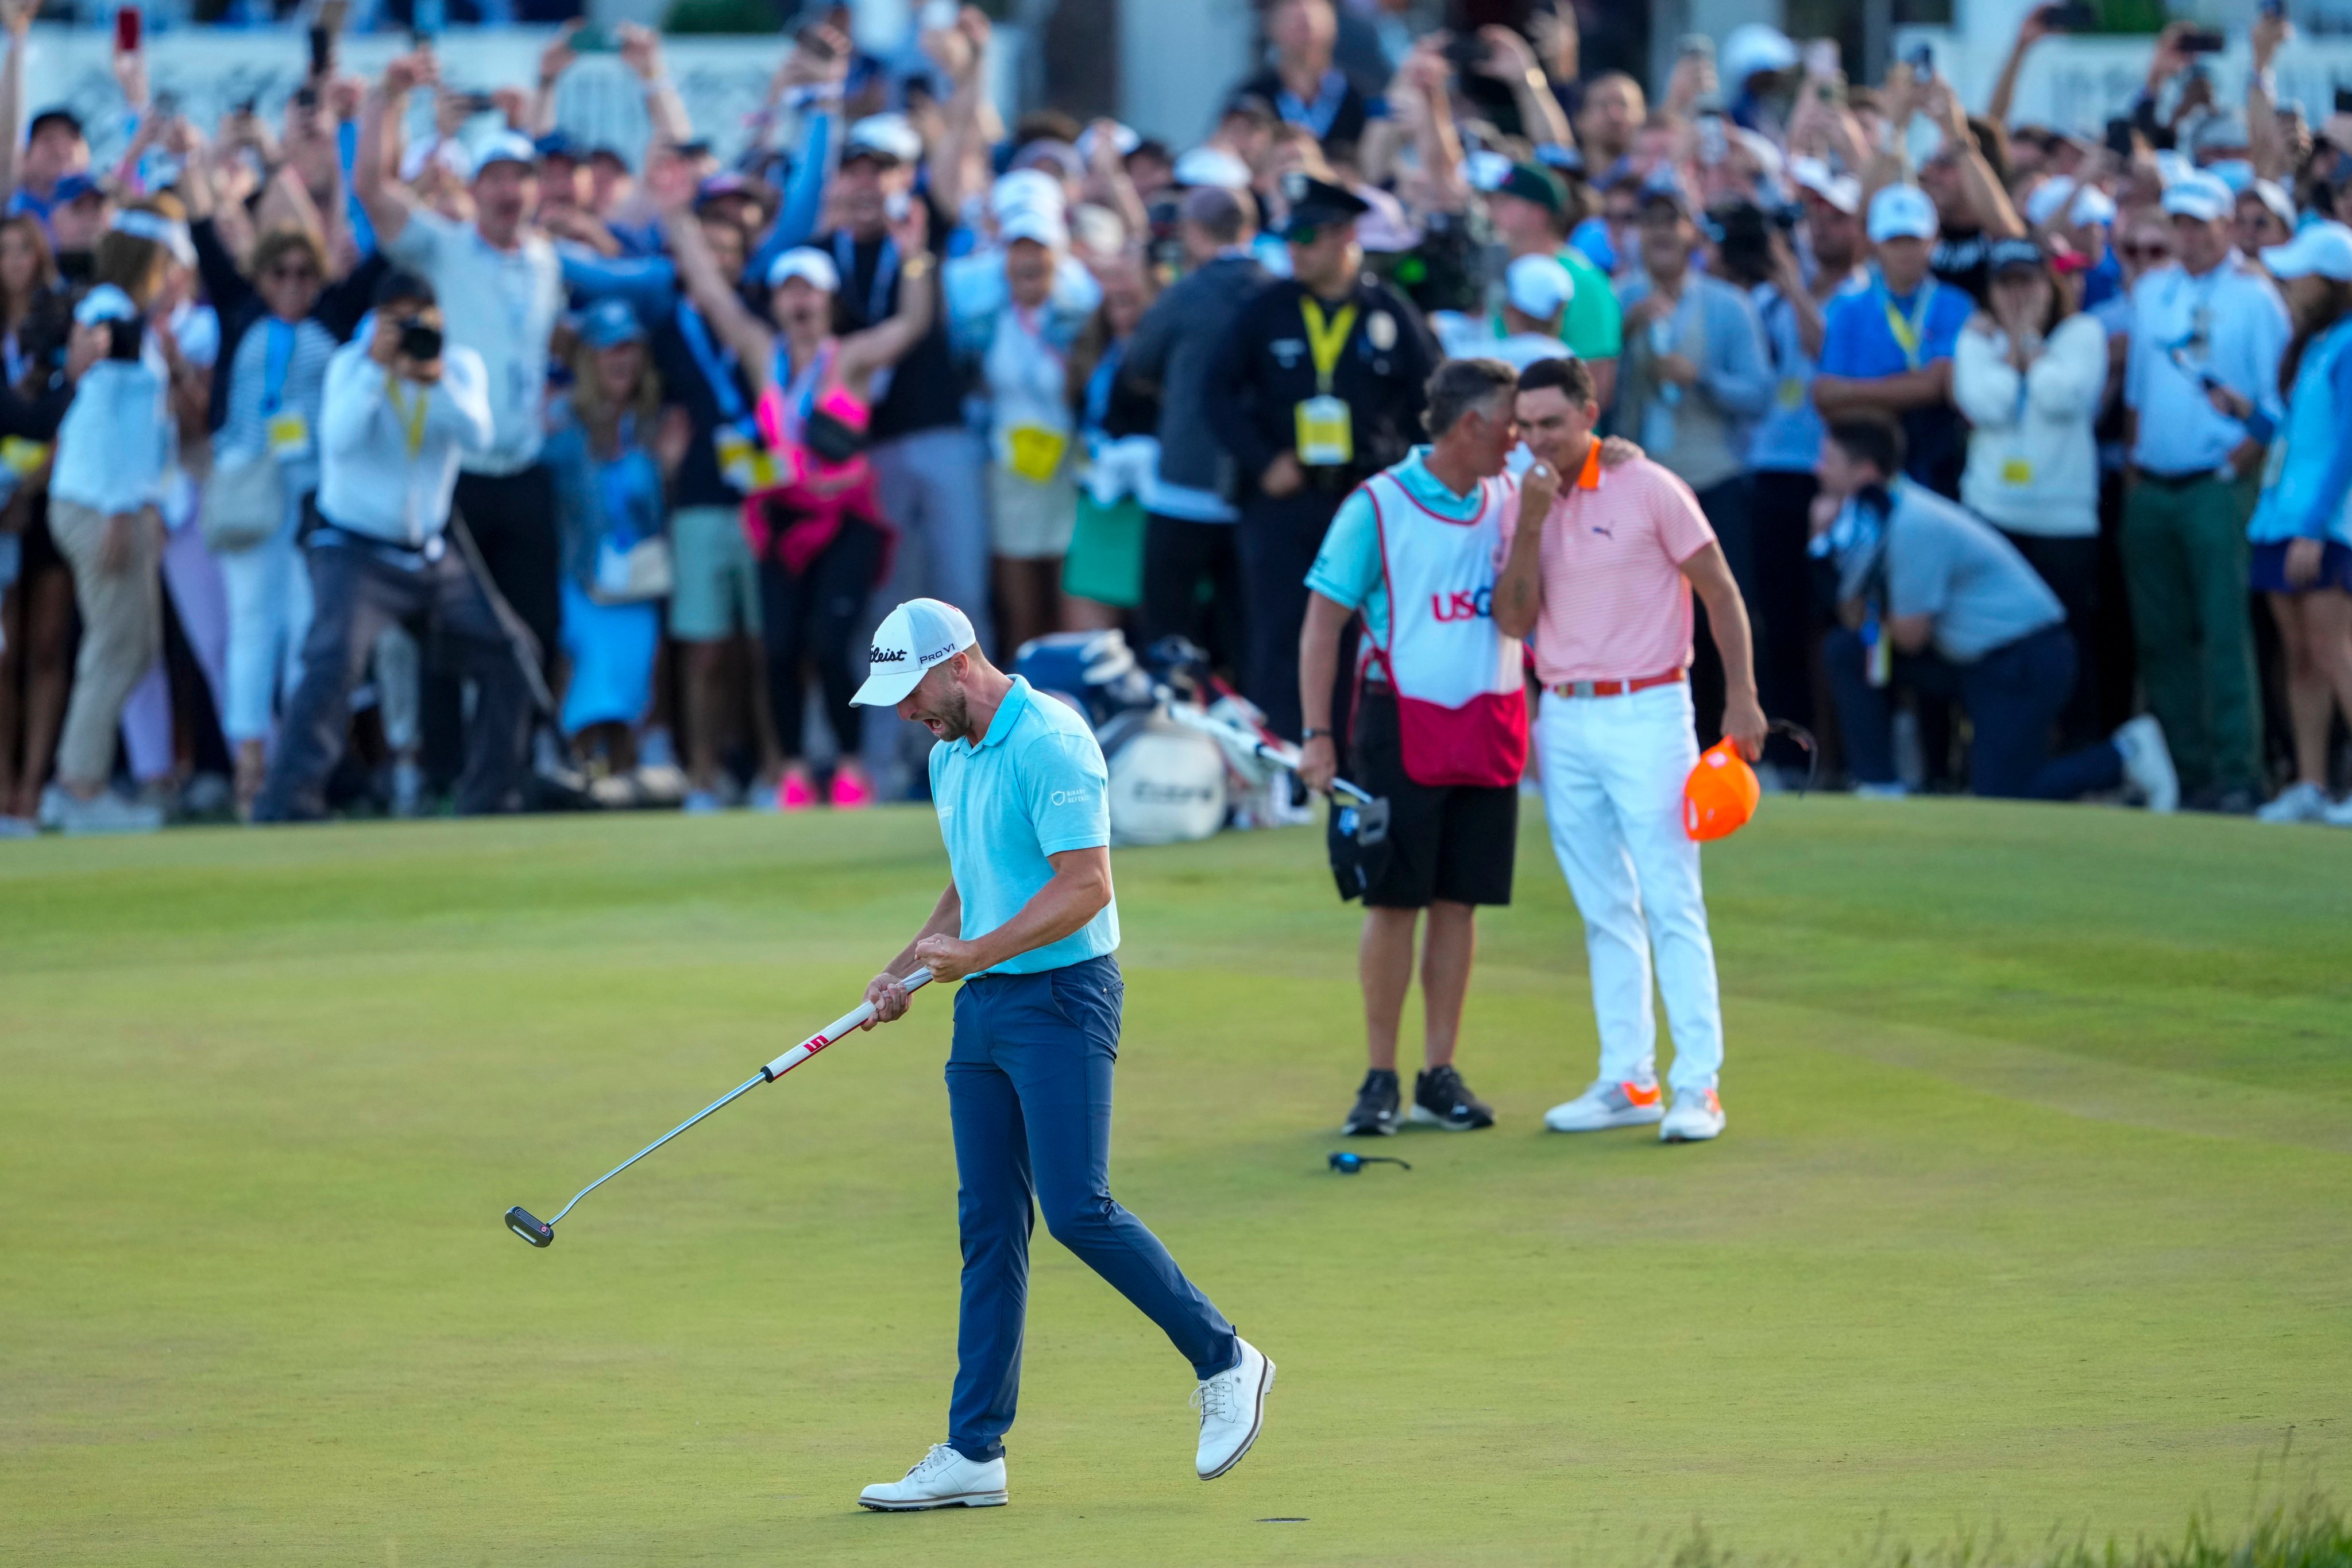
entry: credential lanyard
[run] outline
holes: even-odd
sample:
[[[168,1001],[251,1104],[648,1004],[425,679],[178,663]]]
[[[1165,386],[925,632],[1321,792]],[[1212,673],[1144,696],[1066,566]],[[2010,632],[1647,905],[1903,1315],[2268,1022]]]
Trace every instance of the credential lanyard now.
[[[722,354],[713,342],[701,315],[689,302],[680,300],[676,313],[680,335],[712,393],[722,424],[740,425],[748,414],[733,374],[735,357],[730,350]]]
[[[397,378],[387,370],[385,380],[386,395],[403,429],[408,458],[413,461],[421,454],[430,391],[420,385],[413,405],[404,406]]]
[[[1922,282],[1908,318],[1897,310],[1882,279],[1877,288],[1878,296],[1890,331],[1905,357],[1908,370],[1916,371],[1921,368],[1921,353],[1927,320],[1938,283],[1931,275]]]
[[[892,289],[895,285],[899,268],[899,257],[894,241],[886,237],[877,256],[873,281],[870,287],[866,318],[861,325],[872,325],[887,319]],[[856,243],[846,231],[835,230],[833,238],[833,248],[839,274],[845,281],[854,277]]]
[[[1334,372],[1359,313],[1353,302],[1343,307],[1327,321],[1320,302],[1310,294],[1302,296],[1300,306],[1312,362],[1316,371],[1318,395],[1330,394]]]
[[[266,321],[264,379],[261,410],[265,419],[275,416],[282,408],[285,384],[289,374],[297,336],[296,328],[273,315]]]

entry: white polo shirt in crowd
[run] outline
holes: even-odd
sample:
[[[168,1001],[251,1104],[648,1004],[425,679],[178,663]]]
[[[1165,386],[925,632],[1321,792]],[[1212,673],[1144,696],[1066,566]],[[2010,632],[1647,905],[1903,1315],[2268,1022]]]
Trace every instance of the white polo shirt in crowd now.
[[[488,449],[467,456],[465,470],[488,475],[516,474],[538,462],[544,437],[549,342],[566,304],[560,259],[546,238],[528,231],[516,249],[503,251],[484,239],[477,226],[422,210],[412,212],[396,238],[383,247],[390,259],[422,275],[434,286],[449,342],[471,350],[481,358],[495,435]]]
[[[367,354],[373,330],[372,316],[329,363],[320,417],[320,479],[317,503],[322,518],[334,527],[415,548],[445,531],[461,460],[489,448],[494,426],[480,356],[454,343],[445,348],[442,380],[431,388],[397,381]]]

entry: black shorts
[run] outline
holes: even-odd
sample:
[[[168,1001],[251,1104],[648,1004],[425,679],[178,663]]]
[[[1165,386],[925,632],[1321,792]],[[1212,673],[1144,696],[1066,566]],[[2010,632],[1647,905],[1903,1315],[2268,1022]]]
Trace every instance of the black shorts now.
[[[1349,781],[1391,803],[1390,855],[1381,876],[1362,895],[1367,907],[1423,909],[1436,900],[1475,905],[1508,905],[1511,896],[1518,810],[1517,786],[1428,786],[1412,781],[1402,763],[1396,701],[1387,691],[1368,688],[1356,709],[1349,756]]]

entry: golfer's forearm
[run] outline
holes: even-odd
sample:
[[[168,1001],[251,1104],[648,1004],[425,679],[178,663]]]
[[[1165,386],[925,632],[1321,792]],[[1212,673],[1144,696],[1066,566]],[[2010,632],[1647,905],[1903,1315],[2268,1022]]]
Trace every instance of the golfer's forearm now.
[[[1091,852],[1073,851],[1074,863],[1057,866],[1054,877],[1005,923],[972,941],[972,968],[975,973],[1081,931],[1112,899],[1107,850]]]
[[[1753,662],[1751,626],[1742,600],[1736,589],[1727,585],[1699,595],[1706,610],[1713,638],[1721,661],[1727,694],[1753,699],[1758,694]]]

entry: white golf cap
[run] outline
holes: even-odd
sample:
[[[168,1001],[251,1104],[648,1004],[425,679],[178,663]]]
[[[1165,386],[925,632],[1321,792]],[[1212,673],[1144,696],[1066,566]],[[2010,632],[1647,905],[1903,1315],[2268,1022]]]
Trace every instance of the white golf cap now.
[[[788,279],[798,279],[828,294],[839,292],[839,273],[834,258],[822,250],[803,246],[786,249],[770,267],[766,279],[769,289],[780,288]]]
[[[1507,267],[1505,277],[1505,296],[1511,307],[1529,317],[1547,321],[1574,299],[1575,279],[1564,265],[1548,255],[1528,255],[1516,258]]]
[[[2112,196],[2096,185],[2086,185],[2077,193],[2068,211],[2069,220],[2077,226],[2112,226],[2117,218],[2118,209]]]
[[[1055,250],[1066,248],[1069,238],[1067,225],[1059,215],[1034,207],[1020,207],[1003,216],[996,226],[1000,244],[1009,245],[1018,240],[1029,240]]]
[[[1733,28],[1724,40],[1718,57],[1719,78],[1728,90],[1735,90],[1755,74],[1791,69],[1799,63],[1800,54],[1794,43],[1781,31],[1764,23],[1749,22]]]
[[[2274,181],[2256,178],[2239,195],[2253,195],[2292,231],[2295,226],[2297,216],[2294,200],[2281,184]]]
[[[2076,182],[2060,175],[2044,181],[2026,197],[2023,215],[2031,224],[2040,226],[2048,225],[2058,217],[2076,191]]]
[[[906,699],[930,668],[975,646],[977,637],[970,619],[958,608],[934,598],[917,598],[903,602],[886,616],[873,636],[868,676],[852,700],[856,705],[890,707]]]
[[[529,139],[510,131],[501,131],[482,139],[475,144],[473,152],[473,172],[478,176],[497,163],[511,163],[535,169],[539,161],[535,144]]]
[[[1067,200],[1061,182],[1044,170],[1030,168],[1011,172],[997,179],[989,189],[988,208],[991,216],[1001,220],[1022,209],[1061,213]]]
[[[1186,187],[1218,187],[1240,192],[1249,190],[1253,183],[1250,170],[1240,157],[1221,146],[1202,145],[1189,150],[1177,158],[1171,174],[1176,185]]]
[[[476,169],[475,160],[463,142],[452,138],[415,142],[404,151],[399,168],[401,180],[413,184],[421,178],[429,165],[437,165],[451,171],[463,180],[471,180]]]
[[[2221,221],[2232,216],[2235,197],[2224,183],[2210,174],[2189,174],[2165,187],[2161,209],[2168,216],[2184,216],[2206,222]]]
[[[919,162],[923,150],[921,137],[903,113],[885,112],[862,118],[850,128],[842,156],[845,162],[862,156],[876,156],[905,165]]]
[[[1810,157],[1794,159],[1790,165],[1790,180],[1799,189],[1811,192],[1833,209],[1850,216],[1861,211],[1862,186],[1859,179],[1850,174],[1836,174],[1825,160]]]
[[[2261,253],[2262,264],[2275,277],[2282,279],[2315,275],[2337,280],[2352,281],[2352,227],[2330,220],[2310,223],[2284,246],[2264,248]]]
[[[1882,187],[1870,201],[1867,223],[1867,237],[1874,244],[1898,238],[1935,239],[1941,230],[1935,203],[1918,186],[1900,184]]]

